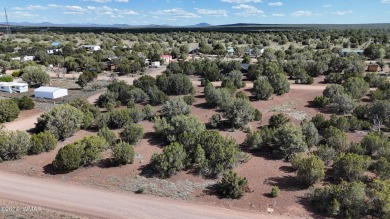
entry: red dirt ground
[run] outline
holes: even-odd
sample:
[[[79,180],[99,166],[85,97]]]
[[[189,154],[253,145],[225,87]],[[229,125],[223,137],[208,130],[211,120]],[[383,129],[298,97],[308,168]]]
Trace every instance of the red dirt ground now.
[[[279,214],[303,217],[314,217],[300,201],[309,190],[300,188],[295,178],[295,173],[291,172],[290,164],[281,160],[274,160],[262,155],[249,153],[249,161],[238,166],[235,170],[239,175],[248,178],[249,185],[253,192],[247,194],[239,200],[221,199],[216,196],[207,194],[205,189],[195,189],[190,200],[196,202],[231,208],[237,208],[246,209],[257,212],[266,212],[268,207],[274,208],[275,214]],[[47,178],[79,184],[102,187],[115,190],[123,190],[123,184],[127,179],[136,177],[141,175],[144,168],[154,153],[159,153],[163,150],[156,145],[162,143],[150,137],[154,131],[152,122],[144,121],[140,123],[145,131],[145,136],[135,147],[135,151],[139,155],[134,164],[117,167],[110,167],[99,165],[79,169],[67,174],[51,175],[49,165],[53,160],[59,148],[76,140],[96,133],[82,130],[78,132],[72,137],[60,143],[56,150],[39,155],[25,157],[19,160],[0,163],[0,170],[25,175],[42,178]],[[253,106],[261,111],[263,115],[263,121],[250,123],[253,130],[261,125],[265,125],[272,114],[271,109],[290,102],[291,110],[305,112],[309,117],[319,113],[316,109],[308,107],[309,102],[321,94],[326,85],[319,83],[323,78],[318,78],[313,85],[292,85],[291,92],[282,96],[274,96],[272,100],[251,102]],[[203,88],[196,86],[196,102],[192,108],[192,114],[196,115],[202,122],[206,123],[215,110],[201,108],[205,101],[202,96]],[[214,180],[206,180],[201,177],[184,171],[172,177],[168,182],[178,182],[186,180],[196,183],[214,183]],[[234,137],[239,144],[243,143],[246,133],[238,130],[234,132],[222,131],[222,135]],[[273,185],[278,185],[281,190],[280,197],[270,199],[269,194]],[[356,141],[362,136],[358,134],[349,134],[350,140]],[[155,183],[154,179],[148,177],[146,183]],[[249,83],[243,91],[249,94],[248,90],[251,86]],[[88,100],[92,101],[98,96],[95,95]],[[300,120],[292,119],[295,123],[299,124]],[[108,151],[103,157],[109,157]],[[19,118],[22,119],[24,115]]]

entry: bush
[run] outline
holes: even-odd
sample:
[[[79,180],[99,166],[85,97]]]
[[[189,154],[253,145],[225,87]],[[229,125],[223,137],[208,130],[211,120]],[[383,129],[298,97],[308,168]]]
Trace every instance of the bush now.
[[[333,166],[335,179],[342,179],[350,181],[356,181],[360,179],[368,168],[370,164],[370,158],[368,157],[363,156],[350,153],[346,154],[344,153],[340,153],[336,158]]]
[[[140,88],[136,88],[131,90],[127,93],[127,96],[126,101],[131,101],[135,103],[140,103],[146,101],[148,99],[148,95],[141,89]]]
[[[192,93],[194,90],[192,83],[188,76],[183,74],[173,74],[168,76],[164,75],[161,75],[157,77],[156,82],[157,87],[165,93],[169,95],[186,95]]]
[[[8,122],[12,121],[17,118],[20,112],[18,105],[15,102],[15,101],[3,99],[1,99],[0,102],[0,123]]]
[[[113,145],[116,143],[117,139],[116,135],[107,127],[105,125],[103,128],[99,129],[98,133],[96,134],[99,136],[105,139],[107,143],[112,146]]]
[[[324,96],[317,96],[313,101],[314,106],[319,108],[323,108],[330,104],[330,99]]]
[[[236,96],[236,98],[244,99],[249,101],[250,99],[249,98],[244,92],[240,91],[238,92],[237,92],[235,96]]]
[[[187,102],[187,105],[193,105],[194,102],[195,104],[195,97],[192,95],[188,96],[184,96],[183,99],[186,104]]]
[[[27,96],[24,96],[20,98],[16,98],[14,99],[18,105],[19,109],[22,110],[30,110],[35,108],[35,104],[32,98],[31,98]]]
[[[273,88],[267,79],[259,79],[255,81],[252,89],[251,92],[257,99],[262,100],[267,100],[271,97],[274,92],[274,90]]]
[[[218,188],[220,193],[223,197],[236,199],[241,198],[245,193],[246,188],[247,190],[248,185],[248,181],[245,177],[243,178],[239,177],[238,174],[230,170],[230,171],[224,174],[222,180],[218,184]]]
[[[95,164],[97,162],[102,158],[102,154],[101,153],[109,148],[109,143],[105,141],[105,139],[99,136],[95,135],[87,137],[86,137],[77,142],[78,145],[79,143],[79,147],[82,148],[83,152],[82,154],[80,166],[89,165]]]
[[[301,158],[295,165],[297,169],[297,176],[300,182],[301,181],[305,186],[310,186],[322,180],[325,176],[325,165],[323,161],[319,158],[316,156],[312,156]]]
[[[261,121],[262,119],[262,114],[258,109],[254,109],[254,113],[253,111],[254,115],[254,121]]]
[[[42,67],[34,66],[28,66],[23,69],[23,75],[20,77],[31,86],[38,86],[45,85],[50,83],[50,77],[45,71]]]
[[[116,110],[109,112],[109,114],[108,127],[112,129],[119,129],[125,126],[126,124],[134,122],[133,121],[133,119],[130,114],[131,110],[132,109],[118,109],[120,110]]]
[[[28,154],[27,153],[30,147],[30,137],[26,132],[18,131],[20,130],[14,131],[7,131],[3,129],[0,129],[0,161],[7,160],[14,160],[19,159],[23,156]]]
[[[137,142],[143,137],[144,133],[144,131],[142,126],[137,124],[128,124],[130,125],[126,125],[122,131],[120,132],[120,136],[122,140],[130,144],[133,144]]]
[[[327,75],[324,80],[325,83],[340,84],[343,82],[343,75],[339,73],[331,73]]]
[[[132,108],[128,109],[128,110],[130,117],[134,123],[137,123],[141,121],[145,118],[145,116],[142,110],[136,107]]]
[[[274,198],[279,196],[280,190],[278,186],[273,186],[271,192],[271,196],[274,197]]]
[[[301,128],[296,126],[291,123],[286,123],[276,130],[275,135],[275,147],[276,151],[281,152],[281,156],[283,156],[287,158],[290,158],[293,154],[301,152],[305,152],[309,149],[305,141]]]
[[[243,128],[245,125],[254,120],[254,110],[249,101],[242,99],[233,99],[224,110],[223,115],[224,118],[226,118],[231,127],[238,128]]]
[[[284,74],[278,73],[274,74],[273,74],[268,77],[270,83],[273,89],[275,94],[280,95],[282,95],[289,92],[290,90],[290,85],[287,78]]]
[[[389,180],[390,178],[390,162],[385,158],[383,157],[382,156],[374,166],[374,173],[382,179],[385,180]]]
[[[57,143],[57,140],[54,135],[49,132],[45,131],[38,134],[35,134],[31,135],[30,141],[31,146],[29,149],[29,154],[39,154],[43,152],[48,152],[52,150],[56,147]]]
[[[347,151],[349,146],[347,136],[343,131],[335,127],[331,126],[325,130],[323,135],[324,139],[328,146],[332,147],[333,148],[337,151],[340,152]]]
[[[245,141],[244,141],[246,145],[253,149],[258,149],[263,147],[265,143],[263,140],[262,136],[261,131],[257,131],[253,132],[249,132],[246,136],[246,137]]]
[[[320,137],[317,129],[313,123],[309,121],[303,121],[301,124],[302,132],[305,138],[305,141],[309,147],[316,146],[319,142]]]
[[[147,104],[147,106],[146,104],[142,110],[143,113],[145,117],[145,119],[150,120],[156,115],[156,111],[151,105]]]
[[[347,79],[347,80],[343,85],[347,94],[348,94],[354,99],[359,99],[366,95],[368,93],[369,89],[370,88],[368,83],[362,78],[356,77],[351,77]]]
[[[329,165],[334,158],[336,157],[337,153],[335,149],[326,145],[321,145],[317,148],[319,149],[315,152],[318,157],[327,165]]]
[[[53,167],[58,171],[63,172],[69,172],[73,170],[77,169],[80,167],[81,159],[83,151],[79,144],[69,144],[59,150],[56,156],[54,161],[52,163]]]
[[[151,76],[147,75],[144,75],[138,79],[134,80],[133,85],[134,83],[134,86],[141,89],[146,92],[148,92],[149,88],[154,87],[156,84],[156,79]]]
[[[161,178],[168,178],[185,168],[185,161],[187,156],[185,151],[182,145],[178,143],[172,143],[164,148],[163,153],[159,154],[154,154],[151,159],[150,164],[156,175]]]
[[[156,87],[153,87],[148,90],[148,92],[149,100],[151,105],[159,105],[163,103],[164,103],[169,100],[168,96],[162,91]]]
[[[360,182],[346,183],[348,182],[343,182],[339,185],[333,185],[314,189],[308,196],[311,205],[319,212],[326,213],[327,215],[335,217],[338,216],[342,218],[361,218],[362,214],[367,210],[366,200],[365,185]]]
[[[136,104],[132,101],[128,101],[126,105],[127,108],[130,109],[137,107],[136,106]]]
[[[211,127],[216,128],[220,125],[221,121],[221,119],[222,119],[220,114],[213,114],[209,119],[209,123]]]
[[[275,114],[270,117],[269,122],[269,127],[274,128],[278,128],[291,121],[290,120],[290,119],[283,114],[281,113],[277,114]]]
[[[13,82],[13,76],[6,75],[1,77],[0,78],[0,82]]]
[[[116,164],[121,165],[132,164],[134,161],[135,153],[133,147],[129,144],[125,142],[121,141],[118,143],[113,145],[112,150],[113,157]]]
[[[63,139],[67,138],[71,136],[78,131],[83,123],[84,114],[79,110],[67,104],[63,105],[59,105],[55,107],[50,111],[41,115],[38,119],[36,126],[36,130],[41,131],[48,131],[52,133],[57,139]]]
[[[12,73],[12,77],[20,77],[23,73],[23,71],[21,70],[17,70]]]
[[[167,100],[161,108],[161,115],[168,118],[171,118],[178,115],[187,115],[191,113],[191,107],[184,102],[183,99],[179,98],[173,98],[168,101]]]

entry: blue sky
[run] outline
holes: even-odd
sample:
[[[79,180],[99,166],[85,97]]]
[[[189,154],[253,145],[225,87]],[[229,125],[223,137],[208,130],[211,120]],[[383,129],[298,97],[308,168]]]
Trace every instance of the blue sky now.
[[[205,22],[215,25],[237,23],[291,24],[316,24],[325,23],[329,24],[358,23],[390,23],[390,0],[61,0],[2,0],[0,6],[7,7],[10,22],[34,22],[69,23],[127,24],[132,25],[162,24],[177,25],[187,25]],[[5,17],[1,16],[0,21],[5,21]]]

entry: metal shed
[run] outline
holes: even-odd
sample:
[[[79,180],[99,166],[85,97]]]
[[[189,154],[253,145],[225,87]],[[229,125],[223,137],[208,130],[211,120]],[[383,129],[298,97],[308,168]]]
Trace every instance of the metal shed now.
[[[36,98],[55,99],[66,96],[68,95],[68,90],[64,88],[52,87],[40,87],[36,89],[35,88],[34,93]]]

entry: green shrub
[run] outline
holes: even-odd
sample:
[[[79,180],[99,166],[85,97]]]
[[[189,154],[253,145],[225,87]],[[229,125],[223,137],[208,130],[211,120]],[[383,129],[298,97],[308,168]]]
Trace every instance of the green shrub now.
[[[13,82],[13,76],[6,75],[1,77],[0,78],[0,82]]]
[[[220,125],[222,119],[220,114],[213,114],[209,119],[209,123],[211,127],[216,128]]]
[[[57,140],[53,134],[47,131],[43,132],[38,133],[40,134],[34,134],[32,135],[30,140],[31,142],[31,146],[29,150],[29,154],[39,154],[43,152],[47,152],[52,150],[56,147],[57,143]]]
[[[370,164],[370,158],[368,157],[350,153],[347,154],[341,153],[336,158],[333,166],[335,179],[342,179],[350,181],[356,181],[360,179],[368,168]]]
[[[120,132],[120,136],[122,140],[130,144],[134,144],[140,140],[143,136],[144,135],[144,131],[142,126],[137,124],[128,124],[130,125],[126,125],[122,131]]]
[[[5,99],[1,99],[0,102],[0,123],[8,122],[12,121],[17,118],[20,112],[20,110],[18,106],[15,102],[15,101]]]
[[[54,161],[52,163],[53,167],[58,171],[63,172],[69,172],[73,170],[77,169],[80,167],[81,159],[83,151],[79,144],[69,144],[59,150],[56,156]]]
[[[265,144],[265,142],[263,142],[263,140],[262,136],[261,131],[256,131],[254,132],[250,132],[246,135],[245,144],[251,148],[256,149],[262,148]]]
[[[224,174],[222,180],[218,184],[218,188],[220,193],[223,197],[236,199],[240,198],[244,195],[248,185],[248,181],[245,177],[243,178],[239,177],[238,174],[230,170],[230,171]]]
[[[328,98],[324,96],[317,96],[313,101],[314,106],[319,108],[323,108],[330,104],[330,102],[329,98]]]
[[[186,104],[189,105],[193,105],[194,102],[195,104],[195,97],[192,95],[188,96],[184,96],[183,98],[184,102],[188,103]]]
[[[32,98],[31,98],[27,96],[23,96],[20,98],[14,98],[14,99],[18,105],[19,109],[22,110],[29,110],[34,109],[35,105],[35,104]]]
[[[279,196],[280,190],[278,186],[273,186],[271,192],[271,196],[274,197],[274,198]]]
[[[122,141],[120,141],[120,142],[114,145],[113,144],[112,150],[114,161],[119,165],[123,165],[130,164],[134,162],[135,153],[132,145]]]
[[[112,146],[113,145],[116,143],[117,139],[116,135],[107,127],[106,126],[100,129],[99,130],[97,134],[98,136],[103,137],[106,141],[107,142]]]
[[[295,165],[297,169],[297,176],[300,182],[301,181],[305,186],[310,186],[322,180],[325,176],[325,165],[323,161],[319,158],[316,156],[311,155],[313,156],[305,157],[296,162]]]
[[[269,127],[274,128],[278,128],[287,123],[290,122],[290,119],[283,114],[281,113],[277,114],[275,114],[270,117],[269,122]]]
[[[178,143],[171,143],[170,145],[166,146],[161,154],[154,154],[151,159],[150,164],[156,175],[161,178],[168,178],[175,174],[179,171],[185,168],[185,161],[187,156],[185,151],[182,145]]]
[[[146,104],[142,110],[143,113],[145,117],[145,119],[150,120],[156,115],[156,111],[151,105],[147,104],[147,106]]]

